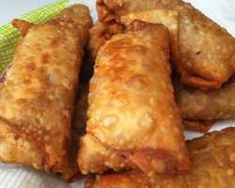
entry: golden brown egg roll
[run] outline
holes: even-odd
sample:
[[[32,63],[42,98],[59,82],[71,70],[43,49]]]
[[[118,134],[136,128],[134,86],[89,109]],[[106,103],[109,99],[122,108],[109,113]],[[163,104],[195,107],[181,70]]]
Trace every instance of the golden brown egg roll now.
[[[190,162],[184,140],[182,122],[174,99],[173,90],[170,77],[169,54],[169,41],[168,30],[162,25],[152,24],[139,21],[134,21],[128,28],[127,33],[116,35],[113,37],[101,47],[96,60],[94,75],[90,83],[90,87],[88,101],[88,120],[86,134],[81,143],[81,147],[78,158],[78,162],[82,173],[85,174],[92,172],[102,173],[108,169],[122,170],[131,168],[140,170],[149,175],[157,173],[182,173],[187,171],[190,166]]]
[[[145,22],[154,23],[161,23],[165,25],[170,31],[170,40],[171,46],[170,44],[171,50],[170,49],[172,61],[173,59],[175,62],[179,55],[178,44],[178,12],[164,9],[153,9],[155,10],[142,11],[128,14],[128,15],[123,16],[120,18],[120,22],[113,22],[106,24],[108,23],[100,22],[98,21],[90,30],[90,34],[89,45],[88,45],[91,56],[94,62],[98,52],[101,46],[114,35],[119,33],[123,33],[124,32],[124,28],[128,26],[132,21],[136,20],[140,20]]]
[[[177,11],[179,15],[179,41],[178,46],[179,52],[174,52],[173,54],[179,54],[179,58],[176,58],[174,62],[181,77],[181,81],[185,84],[192,87],[197,87],[203,89],[218,88],[234,74],[235,68],[235,40],[227,31],[205,16],[191,5],[180,0],[138,0],[134,1],[130,0],[97,0],[97,6],[99,21],[107,23],[120,22],[122,16],[131,17],[127,14],[132,13],[133,15],[143,14],[137,11],[144,11],[159,8],[163,8],[169,10]],[[149,18],[151,18],[151,14],[147,13]],[[165,20],[161,22],[164,24]]]
[[[160,175],[156,177],[152,178],[147,177],[143,174],[131,172],[128,173],[98,176],[97,175],[96,179],[92,178],[86,183],[86,188],[200,188],[212,187],[210,188],[234,187],[235,185],[235,128],[228,128],[221,131],[215,132],[210,133],[200,138],[195,139],[187,143],[193,162],[193,166],[191,170],[188,174],[184,175]]]
[[[133,20],[139,20],[151,23],[159,23],[165,25],[168,29],[170,33],[170,44],[171,50],[170,48],[171,56],[171,60],[175,62],[178,62],[179,54],[179,19],[178,12],[161,8],[162,9],[156,9],[131,13],[120,17],[120,23],[124,25],[124,26],[128,26]]]
[[[124,25],[117,23],[114,22],[112,25],[112,23],[106,24],[102,22],[97,21],[92,27],[89,31],[89,37],[90,35],[88,42],[88,51],[90,58],[90,63],[93,64],[94,64],[99,50],[108,40],[110,40],[113,35],[123,33],[125,28],[124,29]]]
[[[37,169],[60,174],[67,181],[77,174],[78,170],[75,161],[71,159],[71,114],[73,109],[75,93],[78,82],[78,77],[83,55],[83,49],[88,37],[88,30],[91,25],[91,19],[88,8],[82,5],[74,5],[64,10],[54,19],[44,24],[33,26],[27,29],[17,47],[13,57],[13,62],[9,70],[3,83],[0,87],[0,161],[10,163],[18,163],[32,166]]]
[[[175,86],[177,103],[181,111],[182,117],[191,120],[214,120],[227,119],[231,119],[235,118],[235,100],[234,96],[235,92],[235,78],[234,78],[220,88],[216,90],[203,91],[196,89],[188,88],[183,86],[179,83]]]

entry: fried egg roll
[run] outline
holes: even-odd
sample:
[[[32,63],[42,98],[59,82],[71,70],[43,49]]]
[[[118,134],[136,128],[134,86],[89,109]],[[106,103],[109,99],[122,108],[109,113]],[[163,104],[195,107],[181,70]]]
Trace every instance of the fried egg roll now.
[[[60,174],[67,182],[78,173],[76,162],[72,158],[70,150],[71,146],[71,116],[73,109],[75,93],[78,82],[78,77],[83,55],[83,49],[88,37],[88,30],[91,25],[91,19],[88,8],[82,5],[74,5],[64,10],[54,19],[44,24],[28,27],[24,24],[18,24],[22,29],[23,35],[17,47],[13,57],[13,62],[10,68],[7,72],[6,78],[0,87],[0,161],[10,163],[18,163],[32,166],[37,169]]]
[[[176,62],[179,57],[179,48],[178,50],[179,44],[179,33],[178,29],[179,27],[178,12],[165,9],[155,9],[153,10],[141,11],[128,14],[120,17],[120,22],[126,26],[127,26],[134,20],[139,20],[151,23],[159,23],[164,25],[168,28],[170,36],[170,47],[171,57],[172,61]]]
[[[168,30],[162,25],[152,24],[139,21],[134,21],[128,28],[124,34],[115,35],[101,47],[95,65],[94,75],[90,83],[88,102],[88,120],[86,134],[82,139],[78,158],[78,162],[82,173],[87,174],[91,172],[101,173],[109,169],[119,170],[130,169],[138,169],[151,176],[157,173],[182,173],[187,171],[190,166],[190,162],[184,140],[182,122],[174,98],[173,89],[170,78],[169,53],[169,37]]]
[[[97,21],[92,27],[89,31],[89,37],[90,35],[88,42],[88,51],[90,58],[90,63],[94,65],[99,49],[109,40],[110,40],[113,35],[119,34],[123,33],[125,29],[124,25],[117,23],[114,22],[113,24],[109,23],[110,24],[106,24],[102,22]]]
[[[96,179],[92,178],[86,183],[86,188],[192,188],[211,187],[215,188],[230,187],[235,187],[235,139],[234,141],[235,133],[235,128],[229,128],[218,132],[213,132],[203,136],[203,137],[188,141],[187,145],[189,149],[192,158],[193,164],[192,168],[188,174],[182,175],[160,175],[153,178],[146,177],[145,175],[137,172],[130,173],[116,174],[97,176]]]
[[[231,80],[220,88],[216,90],[205,91],[189,88],[183,86],[179,83],[176,87],[176,97],[177,103],[181,111],[182,117],[191,120],[212,120],[231,119],[235,118],[235,100],[234,96],[235,90],[235,77]]]
[[[89,45],[88,45],[91,56],[94,63],[94,61],[101,46],[114,35],[119,33],[123,33],[124,32],[124,28],[128,26],[132,21],[136,20],[140,20],[145,22],[154,23],[161,23],[165,25],[170,31],[170,40],[171,46],[170,44],[171,50],[170,49],[172,61],[173,59],[175,62],[179,55],[178,52],[178,23],[179,25],[178,18],[178,12],[164,9],[155,9],[153,10],[143,11],[132,13],[129,14],[121,17],[120,19],[120,23],[118,22],[107,23],[101,22],[98,21],[90,30],[90,34]]]
[[[97,7],[99,19],[102,22],[106,23],[120,22],[122,16],[129,18],[135,15],[142,14],[140,17],[151,19],[155,18],[154,14],[147,12],[146,15],[137,11],[143,11],[155,9],[162,8],[168,10],[178,11],[179,17],[179,37],[178,48],[171,48],[179,51],[172,54],[179,54],[179,58],[175,58],[174,62],[181,77],[181,81],[188,86],[204,89],[218,88],[234,74],[235,70],[235,39],[223,28],[204,15],[190,4],[179,0],[138,0],[134,1],[130,0],[97,0]],[[162,24],[167,20],[163,19]],[[127,15],[131,13],[133,15]],[[157,20],[161,22],[161,19]]]

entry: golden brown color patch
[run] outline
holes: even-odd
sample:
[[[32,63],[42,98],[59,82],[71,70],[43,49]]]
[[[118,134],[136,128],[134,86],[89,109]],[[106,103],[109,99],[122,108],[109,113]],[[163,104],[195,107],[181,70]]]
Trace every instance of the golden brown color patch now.
[[[174,62],[181,77],[182,82],[192,87],[196,87],[203,89],[218,88],[234,74],[235,70],[235,39],[224,29],[205,16],[191,5],[180,0],[139,0],[97,0],[97,8],[99,20],[106,24],[122,21],[122,16],[128,17],[128,13],[133,15],[144,14],[137,11],[146,11],[147,18],[152,22],[155,17],[153,12],[157,9],[161,8],[171,11],[177,11],[179,15],[179,37],[178,48],[171,48],[174,50],[180,49],[172,54],[179,54]],[[156,19],[155,23],[159,23],[160,19]],[[161,24],[165,24],[164,19]],[[140,19],[145,16],[141,16]]]
[[[230,187],[235,187],[235,139],[234,141],[235,133],[235,128],[229,128],[218,132],[213,132],[201,137],[188,142],[187,144],[192,158],[193,164],[192,168],[188,174],[184,175],[165,175],[157,176],[150,179],[146,175],[135,172],[109,175],[97,176],[96,179],[92,178],[86,183],[86,188],[198,188],[211,187],[215,188]]]
[[[24,36],[17,47],[13,59],[13,64],[7,73],[5,81],[0,87],[0,160],[4,162],[19,163],[33,166],[34,168],[61,174],[66,181],[70,180],[78,171],[75,161],[71,160],[70,150],[71,132],[70,126],[71,122],[71,116],[78,79],[79,70],[82,62],[83,48],[87,40],[88,30],[91,25],[91,21],[88,8],[82,5],[75,5],[66,9],[53,20],[45,24],[32,26],[31,28],[23,29]]]
[[[177,103],[181,111],[182,117],[191,120],[214,120],[227,119],[231,119],[235,118],[235,100],[234,96],[235,90],[235,80],[234,78],[220,88],[216,90],[204,91],[199,90],[195,89],[191,89],[178,84],[176,91],[176,97]]]
[[[101,173],[110,168],[117,170],[128,169],[130,168],[139,169],[150,175],[157,173],[181,173],[186,171],[191,167],[184,140],[182,123],[174,99],[173,90],[170,78],[169,53],[169,38],[167,29],[161,25],[151,24],[139,21],[134,21],[128,28],[127,33],[116,35],[109,40],[101,49],[98,54],[95,65],[95,72],[90,84],[88,116],[87,132],[81,143],[81,147],[78,158],[78,162],[83,175],[92,172]]]

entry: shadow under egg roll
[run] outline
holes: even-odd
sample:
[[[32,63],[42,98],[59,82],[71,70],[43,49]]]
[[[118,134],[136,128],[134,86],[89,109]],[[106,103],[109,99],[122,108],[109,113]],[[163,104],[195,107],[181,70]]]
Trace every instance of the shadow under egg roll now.
[[[92,23],[88,8],[82,5],[75,5],[65,9],[54,19],[44,24],[36,25],[28,24],[25,22],[15,21],[14,25],[20,29],[23,36],[17,47],[13,57],[13,63],[8,71],[4,82],[0,86],[0,161],[10,163],[18,163],[32,166],[37,169],[60,174],[66,181],[69,181],[78,174],[78,169],[75,161],[71,155],[71,116],[73,109],[74,101],[80,68],[82,62],[83,50],[88,38],[88,30]]]
[[[151,176],[157,173],[183,173],[190,169],[190,162],[184,139],[182,123],[174,98],[173,89],[170,78],[169,51],[169,39],[168,30],[162,25],[152,24],[139,21],[135,21],[129,25],[127,31],[123,34],[115,35],[100,49],[95,65],[94,75],[90,83],[90,87],[88,99],[88,120],[86,134],[81,141],[79,154],[77,159],[80,169],[83,174],[88,174],[89,172],[102,173],[109,169],[119,170],[134,169],[138,169]]]
[[[193,131],[197,132],[206,133],[211,129],[215,122],[216,121],[210,120],[193,120],[183,119],[183,121],[184,129],[189,131]]]

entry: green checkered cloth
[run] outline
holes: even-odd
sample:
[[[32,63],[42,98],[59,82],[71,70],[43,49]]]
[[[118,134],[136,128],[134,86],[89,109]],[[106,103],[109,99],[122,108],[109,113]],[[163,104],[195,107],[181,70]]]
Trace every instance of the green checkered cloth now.
[[[18,31],[17,31],[10,23],[0,27],[0,73],[5,69],[7,65],[11,62],[13,53],[14,53],[15,48],[20,35]],[[42,7],[25,14],[19,19],[22,19],[31,23],[33,23],[38,24],[43,23],[51,19],[56,15],[69,4],[69,0],[60,0],[50,4]]]

